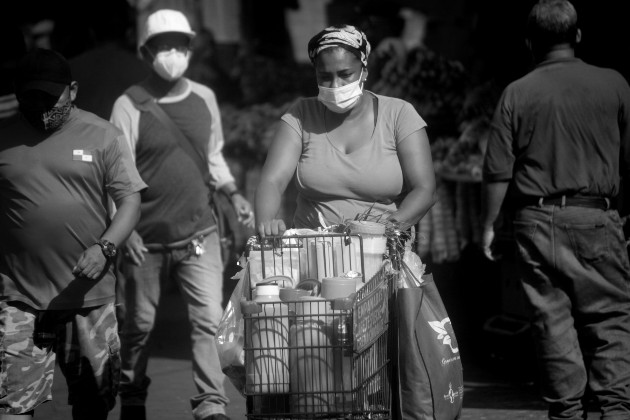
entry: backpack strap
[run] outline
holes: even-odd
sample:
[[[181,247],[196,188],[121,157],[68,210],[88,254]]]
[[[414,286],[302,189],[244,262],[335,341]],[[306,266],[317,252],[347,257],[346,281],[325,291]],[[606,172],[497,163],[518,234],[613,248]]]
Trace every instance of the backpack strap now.
[[[147,90],[142,87],[138,85],[132,85],[124,92],[131,100],[134,105],[138,110],[143,111],[150,111],[151,106],[152,108],[151,102],[155,103],[155,99],[150,95]]]

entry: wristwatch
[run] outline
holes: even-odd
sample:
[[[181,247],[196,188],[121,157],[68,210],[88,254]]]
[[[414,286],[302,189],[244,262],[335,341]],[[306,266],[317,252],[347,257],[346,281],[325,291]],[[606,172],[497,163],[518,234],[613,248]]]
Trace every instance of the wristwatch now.
[[[111,242],[106,239],[101,239],[96,242],[96,244],[100,246],[103,254],[107,259],[112,259],[116,256],[117,252],[117,249],[115,244]]]

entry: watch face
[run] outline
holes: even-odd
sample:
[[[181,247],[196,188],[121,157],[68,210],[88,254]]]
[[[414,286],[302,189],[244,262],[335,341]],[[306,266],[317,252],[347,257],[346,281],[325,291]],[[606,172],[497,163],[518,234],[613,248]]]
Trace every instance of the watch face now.
[[[116,250],[114,245],[112,244],[108,244],[106,247],[106,253],[107,253],[109,257],[114,257],[116,254]]]
[[[103,240],[98,243],[101,245],[102,251],[105,256],[109,258],[116,256],[116,251],[117,253],[116,247],[114,244],[106,240]]]

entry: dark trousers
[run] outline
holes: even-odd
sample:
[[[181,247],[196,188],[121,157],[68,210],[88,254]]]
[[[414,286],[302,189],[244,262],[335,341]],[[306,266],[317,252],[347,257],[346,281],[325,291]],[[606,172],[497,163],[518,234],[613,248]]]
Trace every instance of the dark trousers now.
[[[514,230],[519,252],[524,290],[533,309],[532,325],[540,367],[543,397],[549,404],[549,419],[586,419],[584,397],[587,387],[602,413],[602,419],[630,419],[630,266],[618,211],[554,205],[524,207],[515,213]]]

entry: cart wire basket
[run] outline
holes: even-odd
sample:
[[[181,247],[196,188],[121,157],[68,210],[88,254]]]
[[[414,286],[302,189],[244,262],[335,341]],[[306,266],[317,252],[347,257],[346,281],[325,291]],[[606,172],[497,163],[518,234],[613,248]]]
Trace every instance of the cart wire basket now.
[[[247,419],[392,419],[392,395],[390,381],[392,367],[389,332],[390,319],[389,306],[397,278],[389,260],[385,258],[380,268],[371,279],[366,279],[357,271],[364,268],[363,240],[359,234],[337,234],[323,233],[268,238],[267,244],[248,245],[250,276],[258,276],[252,284],[261,284],[288,277],[295,279],[317,279],[339,276],[349,272],[357,275],[358,290],[347,298],[329,299],[311,296],[274,302],[259,303],[252,300],[242,301],[245,334],[244,351],[246,371],[246,383],[244,393],[247,400]],[[294,287],[283,282],[284,287]]]

